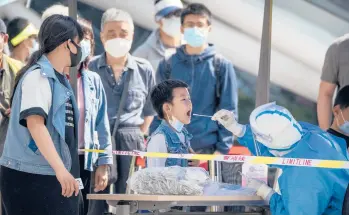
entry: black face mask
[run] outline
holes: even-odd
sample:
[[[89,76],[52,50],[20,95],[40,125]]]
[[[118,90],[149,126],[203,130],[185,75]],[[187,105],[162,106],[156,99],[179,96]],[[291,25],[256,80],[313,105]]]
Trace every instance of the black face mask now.
[[[77,53],[76,54],[72,53],[72,52],[69,47],[67,44],[67,46],[70,52],[70,57],[71,63],[70,67],[74,67],[78,65],[80,63],[82,55],[81,47],[76,44],[73,40],[71,40],[72,44],[76,47],[77,51]]]

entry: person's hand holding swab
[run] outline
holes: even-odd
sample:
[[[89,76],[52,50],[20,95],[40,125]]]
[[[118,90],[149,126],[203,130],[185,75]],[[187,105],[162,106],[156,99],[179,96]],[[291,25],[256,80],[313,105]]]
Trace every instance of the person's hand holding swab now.
[[[245,130],[245,125],[243,125],[239,124],[236,120],[233,112],[226,110],[222,109],[214,114],[211,119],[215,121],[217,121],[221,124],[228,130],[234,134],[236,136],[241,137],[244,135],[246,128]]]

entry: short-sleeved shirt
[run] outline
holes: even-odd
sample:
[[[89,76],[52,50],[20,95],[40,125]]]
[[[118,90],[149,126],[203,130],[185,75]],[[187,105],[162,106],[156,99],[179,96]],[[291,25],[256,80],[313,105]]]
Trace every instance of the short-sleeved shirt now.
[[[324,63],[322,70],[321,80],[327,82],[332,83],[338,86],[339,90],[345,86],[349,84],[349,33],[343,36],[336,39],[327,50]]]
[[[22,85],[22,96],[20,118],[20,124],[26,127],[27,125],[26,120],[27,116],[36,115],[42,116],[45,120],[45,124],[47,119],[49,111],[51,107],[52,101],[52,93],[50,85],[48,79],[42,76],[41,75],[40,70],[35,70],[26,75]],[[76,178],[80,178],[79,168],[80,170],[79,164],[77,142],[75,131],[75,126],[77,122],[74,121],[74,114],[72,102],[72,98],[69,98],[65,104],[66,111],[65,122],[65,141],[69,148],[72,160],[72,165],[70,173]],[[64,75],[59,73],[55,71],[56,76],[61,83],[68,88],[69,87]]]
[[[150,99],[150,93],[155,84],[155,80],[153,76],[153,68],[147,60],[128,55],[127,62],[123,70],[120,80],[116,81],[112,68],[108,65],[107,65],[105,52],[101,55],[97,56],[90,62],[89,67],[90,70],[98,73],[101,79],[107,96],[108,116],[112,127],[116,119],[127,74],[131,72],[131,77],[123,113],[120,118],[120,125],[125,126],[136,127],[142,125],[146,116],[152,116],[156,115]]]

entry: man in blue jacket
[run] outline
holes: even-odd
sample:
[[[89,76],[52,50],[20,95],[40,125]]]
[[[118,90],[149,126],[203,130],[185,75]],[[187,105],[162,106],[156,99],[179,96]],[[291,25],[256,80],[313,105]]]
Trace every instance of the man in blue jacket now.
[[[213,115],[217,110],[226,109],[237,113],[237,84],[235,72],[232,63],[217,53],[214,45],[208,44],[207,37],[211,29],[211,13],[203,4],[189,4],[182,12],[181,17],[181,29],[187,44],[177,48],[176,54],[161,61],[158,68],[155,81],[160,82],[169,79],[178,79],[183,81],[189,85],[193,107],[193,113],[203,115]],[[191,144],[195,152],[209,154],[216,153],[227,154],[233,142],[233,136],[223,127],[209,118],[194,115],[191,122],[186,128],[193,136]],[[159,119],[153,121],[151,131],[155,130],[159,124]]]

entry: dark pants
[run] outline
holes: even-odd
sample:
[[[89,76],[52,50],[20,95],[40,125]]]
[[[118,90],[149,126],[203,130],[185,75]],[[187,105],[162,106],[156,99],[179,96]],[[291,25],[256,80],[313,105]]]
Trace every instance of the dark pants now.
[[[213,146],[211,147],[204,148],[198,149],[194,149],[195,153],[200,154],[213,154],[215,152],[215,148]],[[193,212],[205,212],[207,208],[206,206],[192,206],[191,208],[190,206],[190,211]]]
[[[79,204],[83,204],[83,207],[80,207],[81,211],[80,215],[87,215],[89,202],[87,199],[87,194],[89,194],[90,189],[91,176],[91,172],[87,170],[84,169],[84,155],[79,155],[80,171],[80,176],[84,187],[85,188],[81,190],[82,196],[81,203]],[[93,185],[93,184],[91,185],[92,187]]]
[[[121,128],[117,131],[115,136],[116,150],[126,151],[130,151],[137,150],[144,151],[144,140],[143,135],[138,127],[136,128],[128,128],[124,127],[126,128]],[[115,190],[112,192],[115,193],[122,194],[126,192],[127,180],[129,175],[131,160],[132,162],[132,156],[117,156],[117,168],[118,178],[114,185]],[[107,204],[103,201],[90,201],[89,206],[89,210],[88,215],[101,215],[107,211]],[[109,185],[105,190],[98,193],[109,193],[110,187],[109,189]],[[91,183],[93,184],[94,177],[91,177]],[[91,193],[94,193],[92,188]]]
[[[79,196],[74,196],[67,198],[61,195],[62,189],[60,184],[55,176],[32,174],[10,169],[2,166],[1,169],[0,183],[1,191],[6,213],[8,215],[79,215]]]

